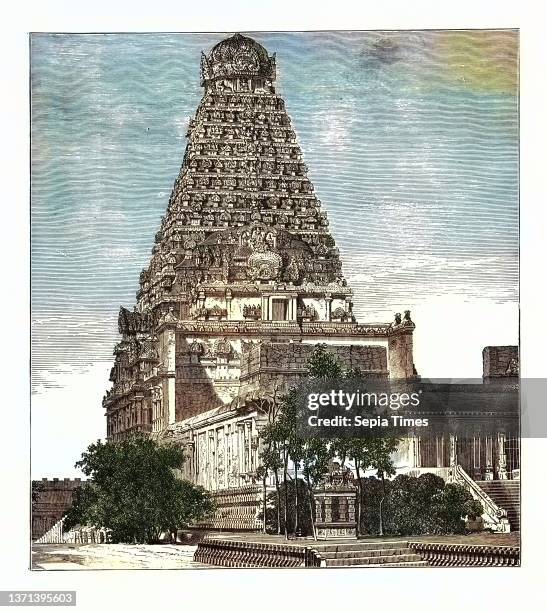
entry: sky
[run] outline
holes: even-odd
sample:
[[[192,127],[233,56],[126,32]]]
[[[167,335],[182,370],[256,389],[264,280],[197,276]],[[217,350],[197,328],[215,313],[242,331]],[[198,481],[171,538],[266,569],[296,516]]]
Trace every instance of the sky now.
[[[483,346],[518,343],[518,34],[513,31],[457,31],[249,33],[277,57],[277,91],[284,97],[316,192],[329,216],[331,230],[340,250],[346,276],[355,292],[355,310],[360,322],[391,321],[394,312],[410,309],[415,323],[415,364],[423,377],[481,377]],[[145,267],[184,152],[186,129],[203,93],[198,81],[200,53],[231,33],[212,34],[171,34],[33,35],[31,42],[31,128],[32,388],[32,477],[79,475],[73,465],[88,444],[105,435],[102,401],[117,339],[118,306],[133,307],[140,269]]]

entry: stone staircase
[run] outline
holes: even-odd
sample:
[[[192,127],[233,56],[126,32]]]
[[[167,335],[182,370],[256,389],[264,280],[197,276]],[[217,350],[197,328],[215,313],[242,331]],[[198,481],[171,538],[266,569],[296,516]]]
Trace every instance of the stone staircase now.
[[[349,566],[366,567],[370,566],[393,567],[414,567],[427,566],[428,564],[421,556],[413,552],[406,541],[387,542],[377,541],[369,542],[315,544],[312,549],[321,557],[321,565],[327,567],[345,567]]]
[[[486,481],[476,481],[479,486],[492,500],[498,506],[506,510],[511,531],[520,531],[520,480],[488,480]]]

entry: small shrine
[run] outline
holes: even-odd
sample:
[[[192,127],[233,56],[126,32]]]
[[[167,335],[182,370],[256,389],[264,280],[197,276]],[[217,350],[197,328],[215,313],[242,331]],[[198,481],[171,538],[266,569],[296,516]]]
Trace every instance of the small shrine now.
[[[318,539],[344,538],[357,538],[356,508],[357,491],[351,470],[347,469],[342,469],[339,463],[333,462],[331,469],[320,488],[314,491],[315,507],[315,531]]]

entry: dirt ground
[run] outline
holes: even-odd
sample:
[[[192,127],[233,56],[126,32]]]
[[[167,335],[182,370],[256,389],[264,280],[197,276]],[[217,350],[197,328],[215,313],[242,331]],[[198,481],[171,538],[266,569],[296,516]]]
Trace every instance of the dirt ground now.
[[[32,569],[39,570],[132,569],[194,569],[201,568],[214,569],[214,566],[194,562],[193,558],[197,545],[183,544],[129,545],[125,544],[34,544],[32,552]],[[502,546],[520,546],[520,533],[504,534],[480,533],[457,536],[421,536],[372,538],[367,536],[359,540],[364,542],[383,541],[420,541],[459,544]],[[217,538],[241,541],[297,545],[313,547],[315,543],[314,539],[306,538],[286,540],[283,536],[276,536],[257,533],[239,534],[216,533],[210,535]],[[355,544],[354,540],[337,540],[338,543],[351,542]]]

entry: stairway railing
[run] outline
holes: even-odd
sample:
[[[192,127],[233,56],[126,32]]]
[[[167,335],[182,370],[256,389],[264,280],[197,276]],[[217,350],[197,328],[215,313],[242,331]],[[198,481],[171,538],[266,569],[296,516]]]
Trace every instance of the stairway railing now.
[[[60,519],[48,530],[39,538],[34,542],[38,544],[51,543],[63,543],[63,524],[65,520],[64,516]]]
[[[510,525],[507,516],[506,510],[499,507],[490,497],[467,473],[461,466],[457,465],[450,468],[450,473],[451,481],[461,485],[469,491],[475,500],[480,502],[483,508],[483,520],[485,528],[501,533],[505,533],[510,531]]]
[[[498,533],[506,533],[510,531],[510,525],[507,516],[507,512],[496,504],[489,496],[467,473],[459,464],[451,467],[412,468],[408,473],[412,476],[418,476],[424,473],[433,473],[442,478],[448,483],[455,483],[460,485],[470,492],[474,499],[480,502],[483,509],[482,519],[485,529],[490,529]]]

